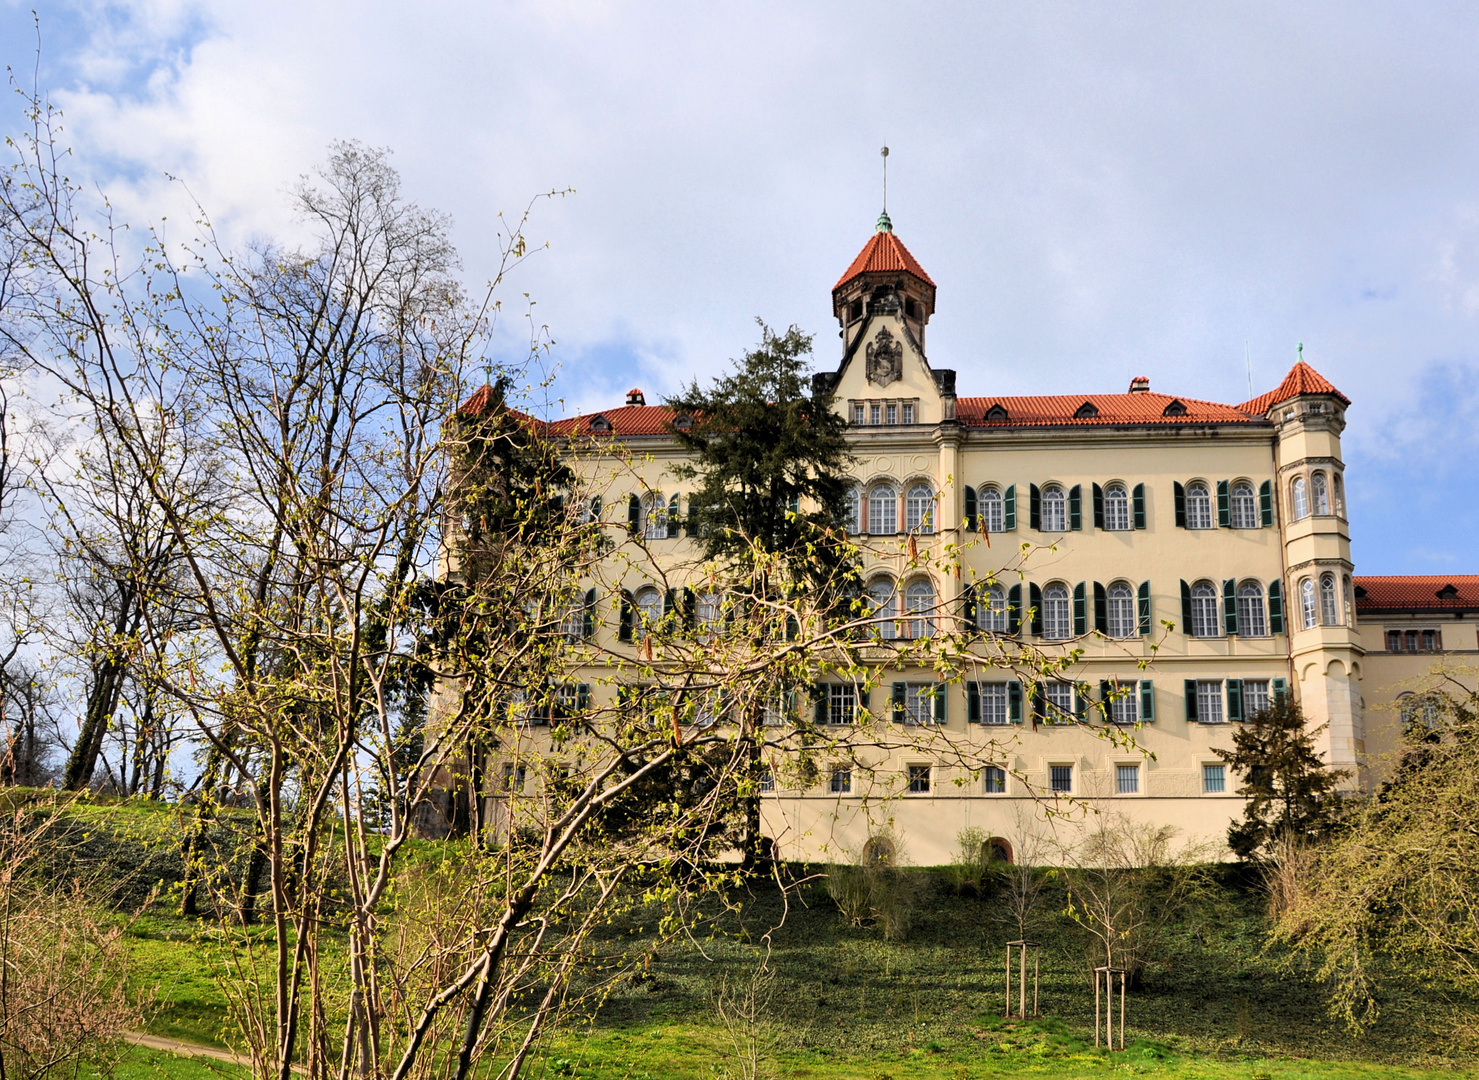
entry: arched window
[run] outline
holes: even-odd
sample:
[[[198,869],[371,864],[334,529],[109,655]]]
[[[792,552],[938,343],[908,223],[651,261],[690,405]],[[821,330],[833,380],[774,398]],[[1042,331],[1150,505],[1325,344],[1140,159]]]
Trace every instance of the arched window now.
[[[1230,523],[1233,528],[1250,529],[1259,528],[1259,510],[1253,485],[1246,481],[1238,481],[1231,488]]]
[[[1048,586],[1043,592],[1043,609],[1042,618],[1045,638],[1052,640],[1065,640],[1071,636],[1070,604],[1070,594],[1067,586],[1060,583],[1055,583]]]
[[[1111,483],[1104,491],[1104,515],[1105,529],[1113,531],[1126,531],[1131,530],[1130,503],[1127,489],[1123,483]]]
[[[871,630],[872,636],[890,640],[897,636],[897,625],[894,619],[896,612],[896,590],[893,582],[886,578],[879,578],[870,583],[867,590],[872,618],[877,620]]]
[[[561,634],[568,641],[574,642],[582,640],[585,636],[587,608],[584,595],[579,595],[570,602],[561,621]]]
[[[1321,577],[1320,586],[1321,621],[1324,625],[1331,626],[1340,625],[1338,596],[1335,575],[1327,573]]]
[[[919,484],[909,487],[906,498],[906,527],[908,531],[926,534],[934,532],[934,493],[929,485]]]
[[[1195,584],[1191,591],[1192,623],[1192,634],[1196,637],[1203,638],[1220,636],[1222,630],[1219,619],[1217,589],[1212,583],[1204,581]]]
[[[1356,628],[1356,610],[1352,579],[1350,575],[1345,575],[1343,595],[1345,602],[1345,624],[1352,629]]]
[[[1006,592],[1000,584],[992,584],[980,593],[976,609],[977,624],[982,631],[1006,633],[1008,628]]]
[[[896,489],[890,484],[877,484],[869,491],[868,514],[868,534],[883,535],[897,533],[898,502]]]
[[[660,493],[650,493],[643,497],[641,504],[642,521],[641,534],[646,539],[667,538],[667,504]]]
[[[1186,487],[1186,521],[1188,529],[1211,529],[1213,525],[1210,490],[1206,482],[1196,481]]]
[[[1302,477],[1296,477],[1291,483],[1291,516],[1293,520],[1301,520],[1309,515],[1309,507],[1306,480]]]
[[[664,603],[662,591],[652,586],[645,586],[637,591],[634,598],[639,622],[640,637],[646,637],[654,626],[662,619],[664,612]]]
[[[1345,510],[1342,475],[1336,471],[1332,476],[1332,490],[1335,515],[1345,518]]]
[[[1238,631],[1241,636],[1258,637],[1267,636],[1268,630],[1263,586],[1254,580],[1240,584],[1237,591],[1237,609]]]
[[[1107,594],[1107,627],[1109,635],[1116,638],[1126,638],[1135,636],[1138,631],[1136,613],[1135,592],[1129,584],[1117,581],[1109,586]]]
[[[1316,471],[1312,476],[1311,483],[1315,515],[1330,515],[1330,503],[1325,473]]]
[[[1316,592],[1313,580],[1305,577],[1300,584],[1301,622],[1301,629],[1313,628],[1317,623],[1317,615]]]
[[[932,636],[934,625],[935,593],[932,583],[927,580],[919,580],[908,585],[905,596],[907,611],[911,617],[909,621],[909,636],[913,638],[923,638]]]
[[[855,534],[861,532],[860,517],[861,494],[857,485],[848,487],[845,498],[845,529],[849,533]]]
[[[1067,532],[1067,511],[1066,495],[1064,489],[1057,485],[1049,485],[1042,492],[1041,517],[1042,530],[1046,532]]]
[[[699,632],[704,640],[708,640],[718,635],[722,619],[723,603],[723,593],[706,591],[698,594],[695,607],[695,619]]]
[[[988,533],[998,533],[1004,531],[1003,498],[999,488],[992,486],[980,489],[978,496],[978,510],[982,524]]]

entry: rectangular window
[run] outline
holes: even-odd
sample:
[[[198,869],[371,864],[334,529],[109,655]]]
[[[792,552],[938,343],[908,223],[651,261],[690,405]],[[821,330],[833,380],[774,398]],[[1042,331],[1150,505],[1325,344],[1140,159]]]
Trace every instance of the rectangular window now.
[[[861,403],[855,403],[853,407],[853,423],[857,425],[863,425],[865,417],[865,406]]]
[[[1072,793],[1072,775],[1073,769],[1072,765],[1050,765],[1050,787],[1052,792],[1064,794]]]
[[[761,774],[759,780],[758,787],[760,792],[765,793],[774,791],[776,787],[775,777],[773,772],[769,766],[762,766]]]
[[[1400,631],[1390,630],[1386,632],[1386,647],[1388,652],[1401,652],[1402,636]]]
[[[580,684],[563,684],[556,689],[555,712],[558,718],[573,718],[580,712]]]
[[[913,724],[927,724],[934,721],[934,698],[937,691],[935,683],[908,683],[905,689],[905,722]]]
[[[1120,695],[1113,698],[1110,707],[1110,719],[1117,724],[1134,724],[1139,720],[1138,705],[1135,683],[1112,688],[1112,693]]]
[[[764,726],[783,726],[786,722],[788,712],[794,710],[794,704],[790,710],[787,705],[793,703],[788,694],[779,694],[770,699],[764,704],[762,714]]]
[[[1064,724],[1074,722],[1073,707],[1074,690],[1071,684],[1051,682],[1046,685],[1045,691],[1048,706],[1047,717],[1049,723]]]
[[[1405,633],[1405,641],[1406,651],[1417,652],[1418,635],[1416,631],[1410,630]]]
[[[857,708],[857,697],[855,685],[850,683],[829,685],[828,720],[829,724],[850,724],[855,721]]]
[[[1009,724],[1008,685],[1004,683],[979,683],[979,695],[981,710],[981,720],[983,724],[1002,725]]]
[[[986,766],[983,771],[984,777],[984,792],[990,794],[1004,794],[1006,790],[1006,777],[1005,770],[998,766]]]
[[[1441,649],[1441,638],[1438,631],[1429,629],[1421,631],[1421,649],[1424,651],[1436,651]]]
[[[891,403],[886,406],[886,423],[889,425],[896,425],[898,422],[898,404]]]
[[[1197,681],[1197,720],[1204,724],[1215,724],[1224,722],[1223,699],[1223,689],[1221,680],[1211,681]]]
[[[912,403],[905,403],[902,407],[902,422],[907,425],[915,423],[915,405]]]
[[[881,421],[881,405],[875,402],[870,404],[870,424],[875,425],[879,425]]]
[[[1205,793],[1225,793],[1226,787],[1225,768],[1224,764],[1207,764],[1202,766],[1204,790]]]
[[[506,762],[503,767],[503,790],[513,792],[520,792],[524,789],[526,778],[526,767],[522,765],[516,765]]]
[[[1135,764],[1118,764],[1116,768],[1116,789],[1118,794],[1137,794],[1139,790],[1139,766]]]
[[[830,784],[830,791],[835,794],[843,794],[850,793],[852,789],[852,778],[850,766],[836,766],[831,769]]]
[[[1270,683],[1266,680],[1244,680],[1242,685],[1244,718],[1251,719],[1267,709],[1270,703]]]
[[[908,793],[913,794],[926,794],[930,792],[930,779],[931,767],[927,765],[909,765],[907,774],[908,782]]]

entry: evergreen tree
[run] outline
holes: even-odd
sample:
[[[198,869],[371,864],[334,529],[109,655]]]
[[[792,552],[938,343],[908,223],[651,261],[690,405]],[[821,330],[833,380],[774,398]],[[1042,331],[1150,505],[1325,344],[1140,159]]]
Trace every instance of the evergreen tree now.
[[[1242,821],[1229,826],[1228,845],[1242,859],[1254,858],[1260,851],[1269,852],[1282,837],[1317,838],[1328,835],[1335,823],[1338,804],[1331,794],[1348,772],[1328,769],[1314,747],[1313,738],[1324,727],[1308,730],[1300,705],[1287,695],[1282,695],[1233,734],[1234,750],[1215,750],[1220,758],[1247,779],[1237,793],[1248,797]]]

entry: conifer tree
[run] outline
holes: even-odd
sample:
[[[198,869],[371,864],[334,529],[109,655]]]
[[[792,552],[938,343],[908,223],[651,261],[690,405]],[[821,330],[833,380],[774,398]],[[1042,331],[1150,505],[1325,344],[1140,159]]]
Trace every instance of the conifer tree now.
[[[1308,730],[1300,705],[1288,695],[1282,695],[1233,734],[1234,750],[1215,750],[1220,758],[1247,779],[1237,792],[1248,797],[1242,821],[1229,826],[1228,845],[1240,858],[1250,859],[1270,850],[1283,837],[1316,838],[1329,834],[1335,822],[1337,805],[1331,794],[1348,772],[1328,769],[1314,746],[1313,737],[1324,727]]]

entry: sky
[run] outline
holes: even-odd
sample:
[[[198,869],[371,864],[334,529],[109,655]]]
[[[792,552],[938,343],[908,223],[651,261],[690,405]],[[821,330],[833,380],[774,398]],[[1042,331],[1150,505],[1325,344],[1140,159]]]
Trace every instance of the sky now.
[[[828,3],[318,2],[145,0],[129,3],[0,0],[0,56],[25,88],[34,80],[62,108],[76,169],[127,220],[188,234],[196,199],[230,245],[294,234],[287,190],[342,138],[390,148],[409,199],[449,213],[469,284],[482,284],[496,267],[499,212],[516,215],[540,192],[570,192],[535,204],[528,237],[543,248],[504,284],[511,320],[497,347],[517,356],[527,292],[536,324],[548,326],[566,411],[610,406],[636,385],[652,400],[719,373],[759,337],[754,319],[815,333],[818,368],[840,359],[829,289],[871,234],[882,202],[879,147],[890,146],[888,208],[898,234],[940,287],[928,342],[931,365],[956,369],[962,395],[1119,392],[1144,373],[1155,390],[1236,404],[1279,383],[1304,343],[1304,358],[1353,400],[1343,443],[1357,573],[1479,573],[1479,487],[1470,471],[1479,437],[1479,149],[1479,6],[1441,3]],[[0,110],[3,132],[22,125],[18,98]]]

